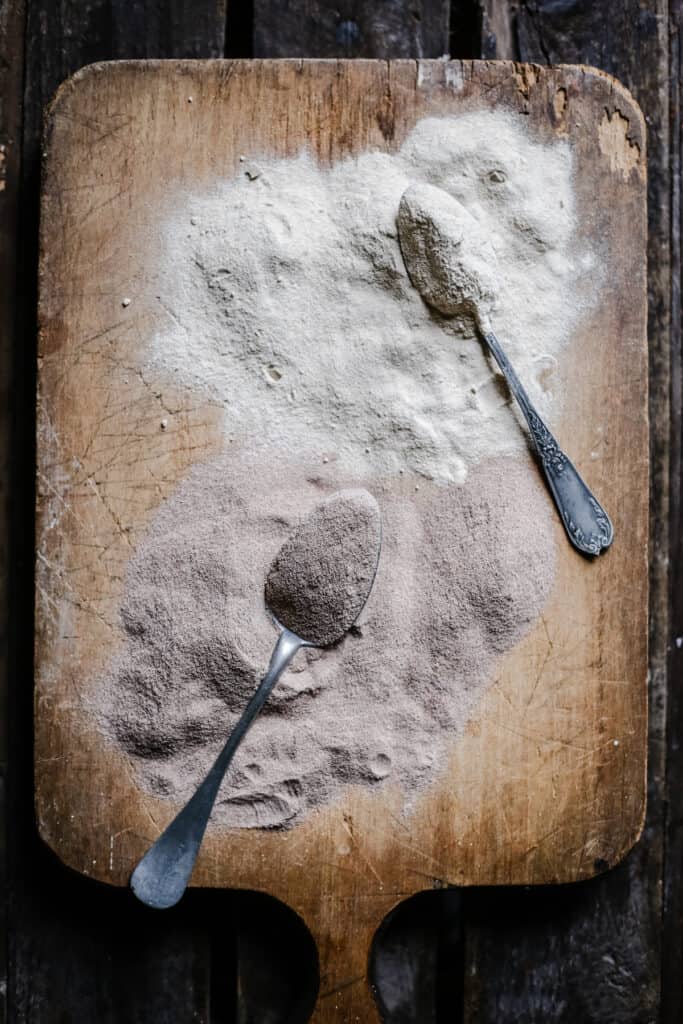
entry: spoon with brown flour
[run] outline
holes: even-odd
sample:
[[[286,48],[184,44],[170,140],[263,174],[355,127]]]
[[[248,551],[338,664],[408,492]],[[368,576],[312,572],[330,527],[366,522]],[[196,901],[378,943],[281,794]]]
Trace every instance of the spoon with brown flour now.
[[[129,881],[134,893],[146,905],[160,909],[175,905],[186,890],[222,780],[241,742],[288,663],[302,647],[328,647],[340,641],[356,621],[368,599],[376,575],[381,545],[381,516],[376,500],[364,489],[338,491],[316,507],[285,542],[271,566],[265,583],[265,602],[280,630],[267,672],[209,772],[192,797],[138,863]]]
[[[409,277],[426,303],[446,317],[474,322],[477,331],[502,372],[523,413],[550,490],[571,543],[585,555],[598,555],[613,542],[613,527],[609,516],[585,483],[536,410],[490,325],[487,308],[491,305],[495,289],[490,247],[475,218],[455,199],[442,189],[426,184],[416,184],[407,189],[401,197],[397,220],[400,246]]]

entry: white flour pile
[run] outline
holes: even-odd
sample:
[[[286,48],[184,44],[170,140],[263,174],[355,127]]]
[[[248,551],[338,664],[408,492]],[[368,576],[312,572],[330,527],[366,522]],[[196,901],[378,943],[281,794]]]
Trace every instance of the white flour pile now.
[[[365,487],[379,502],[385,531],[379,575],[360,625],[334,650],[301,654],[283,678],[235,759],[216,810],[216,820],[238,827],[285,827],[341,794],[347,785],[400,785],[407,803],[437,776],[494,673],[497,658],[516,644],[537,618],[553,585],[555,517],[504,387],[486,360],[467,315],[448,321],[426,305],[406,273],[396,232],[400,197],[411,186],[435,185],[467,211],[455,226],[482,266],[482,283],[467,279],[468,297],[480,295],[519,375],[550,424],[557,409],[556,357],[596,294],[595,260],[576,237],[571,148],[565,141],[542,146],[513,114],[485,112],[419,122],[397,154],[367,153],[323,170],[305,153],[292,160],[265,160],[248,153],[237,176],[199,194],[175,197],[163,215],[158,275],[159,329],[141,358],[161,389],[166,381],[223,403],[226,455],[194,469],[157,513],[130,564],[122,602],[122,643],[95,696],[101,728],[131,757],[144,788],[180,801],[189,797],[264,673],[276,635],[264,605],[264,580],[271,561],[292,528],[326,495],[346,487]]]
[[[413,183],[435,184],[463,204],[487,242],[496,294],[490,309],[496,332],[542,415],[549,413],[554,399],[556,356],[595,294],[595,259],[576,236],[571,149],[566,141],[544,146],[530,136],[518,114],[483,112],[419,122],[397,154],[367,153],[323,170],[306,152],[292,160],[245,160],[242,172],[208,191],[174,200],[164,215],[157,286],[161,316],[149,355],[151,367],[224,403],[226,437],[249,436],[252,443],[338,459],[348,469],[386,474],[405,469],[442,482],[463,482],[468,467],[487,455],[524,451],[525,441],[499,382],[470,330],[455,336],[423,301],[406,274],[397,237],[397,214],[401,194]]]

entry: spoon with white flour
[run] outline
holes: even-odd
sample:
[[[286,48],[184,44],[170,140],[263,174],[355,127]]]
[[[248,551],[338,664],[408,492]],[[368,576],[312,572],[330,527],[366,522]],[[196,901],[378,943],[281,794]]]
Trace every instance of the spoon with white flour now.
[[[375,499],[364,489],[339,491],[324,501],[302,522],[281,548],[268,573],[265,586],[265,602],[280,630],[268,670],[213,765],[193,796],[138,863],[129,881],[134,893],[145,904],[160,909],[176,905],[187,887],[222,780],[241,741],[293,656],[303,647],[327,647],[340,641],[357,620],[370,594],[377,569],[381,544],[381,515]]]
[[[478,332],[501,370],[524,415],[551,492],[570,540],[583,554],[598,555],[613,542],[613,527],[609,516],[587,486],[536,410],[491,328],[486,311],[491,302],[495,289],[488,240],[482,236],[477,221],[459,202],[443,190],[426,184],[417,184],[407,189],[401,197],[397,220],[401,251],[411,281],[426,302],[444,316],[474,321]]]

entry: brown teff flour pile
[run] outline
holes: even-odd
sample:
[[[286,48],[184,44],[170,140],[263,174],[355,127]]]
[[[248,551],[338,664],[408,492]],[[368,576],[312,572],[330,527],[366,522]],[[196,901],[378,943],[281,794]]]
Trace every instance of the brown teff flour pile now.
[[[346,786],[400,785],[407,803],[435,778],[493,676],[496,659],[518,642],[541,612],[554,576],[553,518],[550,504],[529,457],[492,459],[472,469],[464,486],[438,486],[411,474],[384,480],[345,477],[335,465],[283,464],[281,454],[251,456],[240,450],[196,467],[158,511],[130,563],[122,603],[123,641],[107,676],[95,690],[99,720],[108,737],[132,758],[142,787],[180,802],[190,797],[264,674],[277,634],[264,600],[264,582],[274,558],[295,527],[327,496],[343,488],[365,488],[376,496],[382,515],[382,555],[370,598],[353,630],[334,649],[302,651],[283,676],[237,754],[219,796],[213,820],[235,827],[284,827],[341,795]]]
[[[355,622],[368,597],[376,571],[381,537],[381,519],[376,500],[364,489],[336,492],[319,505],[296,529],[280,550],[268,573],[265,590],[266,604],[281,624],[302,638],[322,647],[337,642]]]

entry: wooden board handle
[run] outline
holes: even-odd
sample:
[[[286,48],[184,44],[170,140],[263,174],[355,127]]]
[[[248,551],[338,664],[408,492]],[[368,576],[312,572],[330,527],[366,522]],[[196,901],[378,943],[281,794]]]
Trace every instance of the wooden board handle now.
[[[381,1017],[367,980],[364,976],[363,979],[347,985],[323,992],[321,978],[321,993],[309,1024],[360,1024],[379,1024]]]
[[[377,898],[346,902],[330,901],[302,915],[315,941],[319,958],[320,984],[318,996],[309,1024],[380,1024],[382,1019],[375,998],[368,973],[371,948],[374,935],[385,917],[397,903],[378,894]]]

